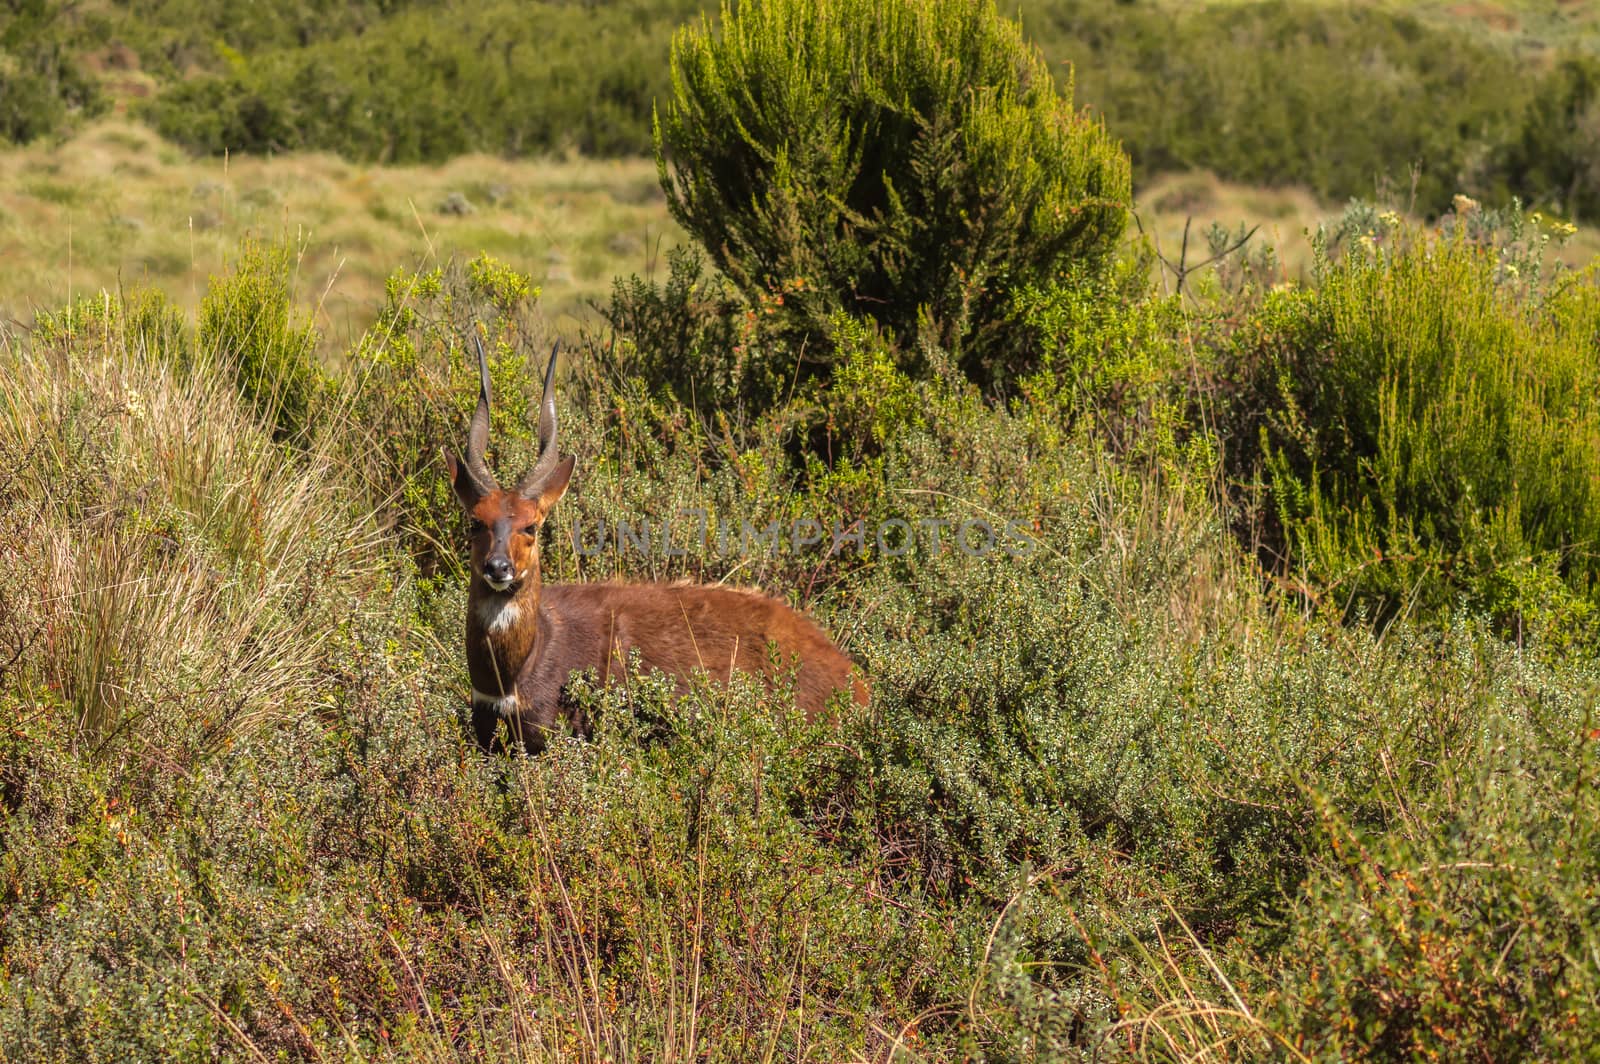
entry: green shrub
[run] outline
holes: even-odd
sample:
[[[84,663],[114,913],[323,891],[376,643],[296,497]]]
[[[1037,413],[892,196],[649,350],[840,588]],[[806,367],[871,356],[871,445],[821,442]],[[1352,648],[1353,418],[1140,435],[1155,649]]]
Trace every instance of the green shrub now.
[[[1130,195],[1128,160],[1098,124],[1080,115],[1057,93],[1048,67],[992,5],[940,0],[832,0],[821,5],[790,0],[743,0],[711,21],[681,31],[672,47],[673,92],[658,116],[655,144],[671,210],[755,309],[772,300],[813,345],[825,343],[824,325],[836,310],[876,321],[905,347],[928,325],[939,343],[959,349],[968,369],[981,370],[1013,292],[1030,283],[1043,283],[1074,262],[1090,266],[1103,262],[1122,231]]]
[[[1508,187],[1529,202],[1552,205],[1572,218],[1593,218],[1600,213],[1600,59],[1586,54],[1565,56],[1540,78],[1517,131],[1498,151],[1491,165]]]
[[[1600,316],[1600,296],[1589,281],[1568,279],[1540,302],[1521,281],[1522,269],[1460,225],[1451,237],[1395,236],[1392,245],[1366,238],[1320,269],[1316,286],[1273,295],[1238,338],[1239,376],[1256,382],[1235,429],[1242,459],[1257,431],[1275,516],[1291,563],[1340,606],[1361,603],[1384,619],[1404,610],[1431,613],[1464,596],[1471,608],[1492,612],[1507,631],[1521,633],[1536,613],[1544,616],[1544,634],[1559,639],[1579,634],[1593,612],[1600,558],[1600,381],[1591,353]]]
[[[294,263],[290,246],[285,242],[269,245],[246,239],[230,273],[212,277],[200,307],[196,338],[197,349],[211,367],[230,376],[246,401],[281,440],[300,437],[310,429],[326,391],[327,381],[316,360],[316,334],[310,323],[301,321],[294,307],[292,289]]]
[[[766,335],[757,336],[748,319],[741,322],[743,303],[725,280],[707,272],[703,256],[693,247],[681,246],[668,252],[668,278],[659,285],[636,276],[616,279],[605,316],[616,335],[617,347],[609,352],[620,374],[635,376],[669,392],[709,421],[720,415],[741,424],[775,403],[788,381],[777,378],[776,358],[752,357],[751,343],[772,342]]]
[[[35,324],[35,337],[43,345],[83,343],[88,336],[114,343],[117,348],[131,352],[153,364],[164,363],[175,369],[185,370],[193,366],[194,358],[192,327],[184,314],[160,289],[140,288],[112,295],[106,292],[80,298],[77,303],[61,309],[42,313]]]
[[[690,246],[669,252],[669,277],[660,285],[637,278],[618,279],[605,314],[615,334],[602,355],[610,380],[629,379],[682,407],[710,429],[729,438],[779,429],[793,433],[789,467],[823,455],[830,461],[855,459],[886,441],[914,414],[908,364],[929,365],[894,346],[872,319],[854,319],[840,311],[821,324],[822,337],[798,337],[785,325],[785,300],[805,295],[806,285],[798,280],[748,306],[725,278],[707,273],[702,255]]]
[[[1190,373],[1182,338],[1187,320],[1180,296],[1156,297],[1143,260],[1134,260],[1126,280],[1120,285],[1111,277],[1080,271],[1044,287],[1029,286],[1017,294],[1014,310],[1019,353],[1015,385],[1037,402],[1058,402],[1078,417],[1087,418],[1115,451],[1125,454],[1162,431],[1170,433],[1173,418],[1182,416]]]
[[[1290,914],[1288,941],[1273,955],[1305,959],[1263,974],[1275,1026],[1319,1058],[1576,1060],[1595,1056],[1600,1036],[1586,1018],[1588,1003],[1600,998],[1594,883],[1596,874],[1594,787],[1581,785],[1567,757],[1594,771],[1593,741],[1552,734],[1552,746],[1503,771],[1491,787],[1482,771],[1461,781],[1467,801],[1433,825],[1416,808],[1384,834],[1358,831],[1324,808],[1324,855]]]

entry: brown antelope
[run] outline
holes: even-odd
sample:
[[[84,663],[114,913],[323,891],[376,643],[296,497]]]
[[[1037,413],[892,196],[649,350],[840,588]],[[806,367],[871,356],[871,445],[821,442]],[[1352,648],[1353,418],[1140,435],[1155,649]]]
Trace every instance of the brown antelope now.
[[[563,715],[580,735],[587,723],[569,712],[562,693],[573,673],[591,669],[602,684],[623,678],[630,653],[637,652],[641,668],[669,674],[682,692],[697,669],[725,683],[736,670],[768,677],[793,669],[795,702],[810,720],[823,712],[832,695],[841,691],[865,705],[867,689],[848,659],[813,621],[781,602],[749,590],[700,585],[600,583],[541,586],[539,539],[541,527],[569,484],[576,458],[558,455],[553,380],[559,344],[553,349],[545,375],[538,419],[540,454],[535,466],[510,491],[501,488],[485,462],[491,398],[487,359],[479,341],[480,392],[463,460],[446,449],[445,460],[456,496],[469,515],[471,530],[471,576],[466,627],[474,732],[480,747],[493,748],[500,720],[507,720],[513,740],[535,753]]]

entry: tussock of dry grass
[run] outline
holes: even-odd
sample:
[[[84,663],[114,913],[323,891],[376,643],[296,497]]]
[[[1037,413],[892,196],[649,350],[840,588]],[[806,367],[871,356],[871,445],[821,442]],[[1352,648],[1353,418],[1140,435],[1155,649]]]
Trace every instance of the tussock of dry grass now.
[[[329,618],[325,611],[328,589],[366,582],[378,567],[377,529],[368,511],[343,488],[337,460],[322,440],[293,463],[261,430],[224,373],[184,373],[102,321],[78,321],[67,337],[14,349],[0,360],[0,456],[10,470],[0,521],[0,576],[7,585],[6,610],[27,614],[35,682],[59,694],[74,710],[76,729],[92,749],[123,732],[149,737],[172,728],[196,729],[220,742],[261,723],[309,711],[319,696],[306,694]]]

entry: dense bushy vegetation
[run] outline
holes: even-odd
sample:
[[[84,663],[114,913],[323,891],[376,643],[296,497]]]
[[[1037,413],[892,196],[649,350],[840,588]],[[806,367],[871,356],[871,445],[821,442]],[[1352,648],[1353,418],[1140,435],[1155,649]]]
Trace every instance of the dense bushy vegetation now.
[[[60,128],[75,114],[93,114],[102,111],[107,103],[95,80],[86,73],[68,35],[57,21],[58,8],[48,0],[19,0],[0,12],[0,143],[26,143]]]
[[[1600,60],[1590,54],[1565,56],[1536,87],[1518,130],[1491,159],[1494,175],[1530,202],[1556,204],[1572,215],[1590,219],[1600,216]]]
[[[788,589],[833,627],[876,680],[870,714],[808,726],[753,688],[670,703],[663,688],[590,695],[600,734],[525,763],[482,759],[462,729],[459,563],[413,568],[456,525],[449,498],[423,475],[435,432],[459,435],[474,387],[453,321],[479,316],[510,341],[534,293],[485,261],[465,270],[396,279],[391,316],[351,356],[340,390],[281,451],[273,422],[204,361],[205,346],[149,328],[148,301],[89,300],[4,360],[5,582],[4,888],[0,1017],[8,1052],[34,1059],[207,1055],[215,1045],[308,1057],[331,1051],[415,1057],[783,1054],[1024,1057],[1186,1055],[1219,1041],[1235,1056],[1486,1052],[1556,1058],[1587,1052],[1593,996],[1593,659],[1521,653],[1469,620],[1387,634],[1297,612],[1258,585],[1204,484],[1107,459],[1072,406],[1042,391],[996,408],[950,366],[907,379],[864,333],[824,401],[835,433],[872,443],[861,462],[795,467],[781,422],[716,430],[598,348],[576,359],[560,405],[584,477],[547,541],[548,577],[734,578]],[[911,550],[795,548],[742,556],[690,535],[684,553],[575,550],[605,522],[695,511],[761,526],[803,517],[909,521]],[[516,394],[532,395],[532,368],[507,351],[496,461],[513,468],[528,458]],[[1025,515],[1017,549],[970,552],[951,545],[964,520]],[[218,283],[247,320],[267,286]],[[376,501],[409,535],[384,537]]]
[[[673,27],[701,7],[692,0],[577,5],[551,0],[503,0],[490,4],[399,0],[336,5],[301,3],[258,5],[245,10],[204,0],[168,0],[87,10],[49,0],[32,0],[42,17],[33,22],[0,13],[0,48],[14,35],[25,44],[60,39],[70,46],[61,68],[79,83],[95,84],[83,71],[110,53],[143,69],[159,91],[134,105],[161,133],[199,152],[280,152],[298,149],[332,150],[353,158],[393,162],[436,161],[471,150],[516,155],[574,149],[593,154],[641,154],[649,150],[651,104],[667,87],[665,60]],[[76,98],[58,86],[62,102],[16,133],[0,125],[0,135],[23,142],[59,126]]]
[[[421,5],[389,15],[369,31],[252,53],[231,52],[224,70],[173,85],[150,104],[149,118],[162,133],[200,152],[331,149],[358,159],[397,162],[437,160],[475,150],[514,155],[574,149],[593,155],[641,154],[649,149],[648,117],[653,100],[664,91],[663,61],[669,33],[684,12],[684,4],[576,6],[559,3]]]
[[[1553,638],[1587,624],[1596,604],[1600,506],[1600,372],[1592,353],[1600,322],[1600,296],[1587,278],[1525,283],[1542,266],[1534,254],[1548,234],[1499,248],[1475,209],[1439,239],[1409,233],[1391,216],[1334,262],[1323,262],[1314,288],[1273,294],[1238,338],[1239,377],[1255,379],[1262,408],[1240,425],[1241,455],[1262,462],[1269,475],[1274,510],[1293,557],[1342,600],[1362,602],[1384,617],[1403,609],[1435,613],[1459,596],[1518,632],[1531,623]],[[1524,235],[1529,224],[1517,217],[1514,233]]]
[[[1302,287],[1228,261],[1163,294],[1137,242],[1060,257],[970,303],[1004,361],[964,360],[965,334],[902,326],[919,307],[857,305],[813,259],[765,276],[712,249],[677,256],[666,279],[618,282],[604,334],[575,338],[560,385],[561,431],[580,473],[545,529],[545,579],[686,579],[760,585],[811,611],[873,679],[871,706],[806,723],[780,693],[740,682],[675,699],[659,677],[608,690],[574,681],[594,736],[556,739],[539,758],[483,757],[465,729],[463,522],[437,462],[440,446],[459,443],[477,386],[464,337],[482,327],[497,396],[490,461],[504,472],[529,464],[535,364],[551,339],[531,281],[489,257],[393,275],[376,324],[324,367],[312,329],[293,314],[294,256],[271,242],[246,245],[188,321],[160,291],[98,292],[0,339],[0,918],[0,1053],[26,1060],[218,1059],[1569,1060],[1600,1053],[1596,551],[1600,534],[1594,277],[1542,266],[1551,222],[1462,200],[1431,230],[1359,203],[1318,240],[1317,268]],[[677,159],[689,183],[740,171],[708,137]],[[839,242],[831,215],[799,213],[792,241]],[[796,373],[801,340],[827,345],[828,374]],[[1021,246],[1029,219],[995,198],[1006,246]],[[799,78],[791,55],[747,59]],[[786,307],[815,298],[802,336]],[[832,61],[872,52],[858,35]],[[682,80],[685,103],[717,88]]]
[[[1248,4],[1187,5],[1181,15],[1154,4],[1107,5],[1086,0],[1067,0],[1026,12],[1028,28],[1048,54],[1074,64],[1079,96],[1103,111],[1142,173],[1199,168],[1253,184],[1303,184],[1327,200],[1373,196],[1381,183],[1409,197],[1415,166],[1417,207],[1430,214],[1443,210],[1458,191],[1501,194],[1509,175],[1496,171],[1494,155],[1520,127],[1534,79],[1513,52],[1461,31],[1422,22],[1411,13],[1378,5],[1322,5],[1280,0]]]

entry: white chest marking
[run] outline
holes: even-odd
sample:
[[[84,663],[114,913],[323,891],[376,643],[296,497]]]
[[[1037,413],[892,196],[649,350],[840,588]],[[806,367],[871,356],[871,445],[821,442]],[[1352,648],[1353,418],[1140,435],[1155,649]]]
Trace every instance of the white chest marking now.
[[[474,704],[489,709],[502,718],[510,717],[515,713],[518,705],[518,699],[514,693],[499,697],[492,696],[479,691],[474,688],[472,694]]]
[[[486,603],[479,607],[479,620],[488,633],[496,635],[502,634],[515,626],[520,620],[520,607],[511,601],[500,605]]]

